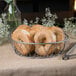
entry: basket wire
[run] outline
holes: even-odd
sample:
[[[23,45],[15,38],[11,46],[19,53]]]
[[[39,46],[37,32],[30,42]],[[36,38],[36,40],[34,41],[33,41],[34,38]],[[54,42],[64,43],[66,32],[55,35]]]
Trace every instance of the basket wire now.
[[[65,35],[66,35],[64,40],[62,41],[57,42],[45,43],[29,43],[18,41],[16,41],[11,38],[11,37],[10,35],[10,40],[13,50],[14,48],[15,53],[19,55],[20,56],[28,57],[35,58],[46,58],[55,56],[59,55],[63,53],[66,45],[66,43],[69,39],[69,37],[66,33]],[[26,55],[22,55],[16,48],[14,44],[15,43],[22,44],[29,45],[27,44],[32,45],[36,45],[41,44],[39,45],[50,44],[54,44],[55,46],[55,50],[54,52],[49,55],[43,56],[38,55],[35,51],[32,53],[30,53]],[[61,49],[58,53],[55,53],[56,49],[57,49],[56,45],[60,44],[63,43],[64,43],[63,47]]]

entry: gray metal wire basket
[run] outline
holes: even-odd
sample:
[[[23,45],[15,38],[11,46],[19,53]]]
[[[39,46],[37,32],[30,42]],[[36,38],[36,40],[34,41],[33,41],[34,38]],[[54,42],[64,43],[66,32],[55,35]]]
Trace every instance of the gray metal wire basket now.
[[[17,41],[13,40],[10,36],[10,40],[15,53],[19,55],[20,56],[28,57],[35,58],[44,58],[56,56],[63,53],[66,45],[66,41],[67,42],[69,38],[67,34],[64,35],[66,35],[64,40],[62,41],[57,42],[45,43],[27,43],[19,41]],[[54,51],[48,55],[48,54],[44,56],[42,55],[38,55],[35,51],[37,50],[35,49],[34,48],[33,52],[29,53],[26,55],[22,55],[18,50],[14,44],[21,44],[19,45],[23,44],[26,46],[27,45],[34,45],[35,46],[39,44],[39,45],[43,45],[47,44],[54,45],[53,49],[54,47]],[[58,48],[58,46],[61,47],[58,45],[63,44],[63,45],[60,49],[59,51]],[[51,45],[50,48],[51,50]],[[57,53],[57,49],[58,51]],[[19,46],[19,47],[20,47],[21,46]],[[48,50],[49,50],[49,49],[48,48]]]

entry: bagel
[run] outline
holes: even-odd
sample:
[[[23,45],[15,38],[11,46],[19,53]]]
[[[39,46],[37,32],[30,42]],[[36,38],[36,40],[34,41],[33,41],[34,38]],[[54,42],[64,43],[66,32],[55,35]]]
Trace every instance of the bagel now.
[[[31,27],[27,25],[20,25],[15,29],[19,29],[26,30],[29,32]]]
[[[49,34],[49,31],[46,29],[44,29],[39,31],[35,34],[34,39],[35,43],[48,43],[50,44],[42,44],[44,45],[40,44],[36,44],[35,47],[35,52],[39,55],[44,56],[48,55],[52,53],[53,49],[52,50],[48,50],[51,49],[51,45],[53,47],[50,43],[53,42],[57,41],[53,39],[56,39],[54,38],[55,36],[53,32],[51,30]]]
[[[55,26],[51,26],[53,27],[49,27],[52,32],[56,35],[56,42],[63,41],[65,39],[65,35],[63,30],[59,27]],[[56,49],[55,53],[57,53],[61,50],[62,50],[64,46],[64,42],[59,43],[55,44],[55,49]]]
[[[32,40],[35,41],[33,39],[35,34],[37,34],[35,33],[44,28],[44,26],[38,24],[36,25],[32,25],[30,32]]]
[[[18,41],[24,42],[27,43],[32,43],[32,42],[29,31],[29,27],[26,25],[20,25],[12,34],[11,36],[13,40]],[[20,43],[14,42],[14,44],[18,52],[19,51],[22,55],[26,55],[33,51],[33,45]]]

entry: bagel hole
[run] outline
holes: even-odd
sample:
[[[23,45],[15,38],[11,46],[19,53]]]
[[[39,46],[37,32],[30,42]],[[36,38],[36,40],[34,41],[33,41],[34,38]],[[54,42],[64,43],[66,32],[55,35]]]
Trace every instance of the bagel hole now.
[[[46,38],[44,37],[40,37],[39,39],[39,43],[46,43]],[[45,46],[45,44],[41,44],[41,45]]]
[[[23,40],[19,39],[17,39],[21,42],[25,42]]]

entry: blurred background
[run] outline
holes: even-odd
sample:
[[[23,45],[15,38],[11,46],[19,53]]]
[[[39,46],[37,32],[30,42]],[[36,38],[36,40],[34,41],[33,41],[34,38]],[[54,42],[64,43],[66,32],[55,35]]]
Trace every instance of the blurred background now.
[[[76,0],[44,0],[46,1],[42,0],[16,0],[16,4],[19,9],[21,12],[21,19],[23,20],[25,18],[29,20],[34,19],[36,18],[34,17],[40,17],[40,18],[44,16],[45,10],[45,8],[49,7],[52,13],[56,13],[58,17],[58,18],[57,22],[58,20],[61,24],[63,20],[63,18],[68,17],[66,18],[74,16],[75,18],[76,14],[76,8],[74,8],[75,4],[75,2]],[[7,11],[7,7],[8,9],[7,4],[4,0],[0,0],[0,14],[3,12]]]

